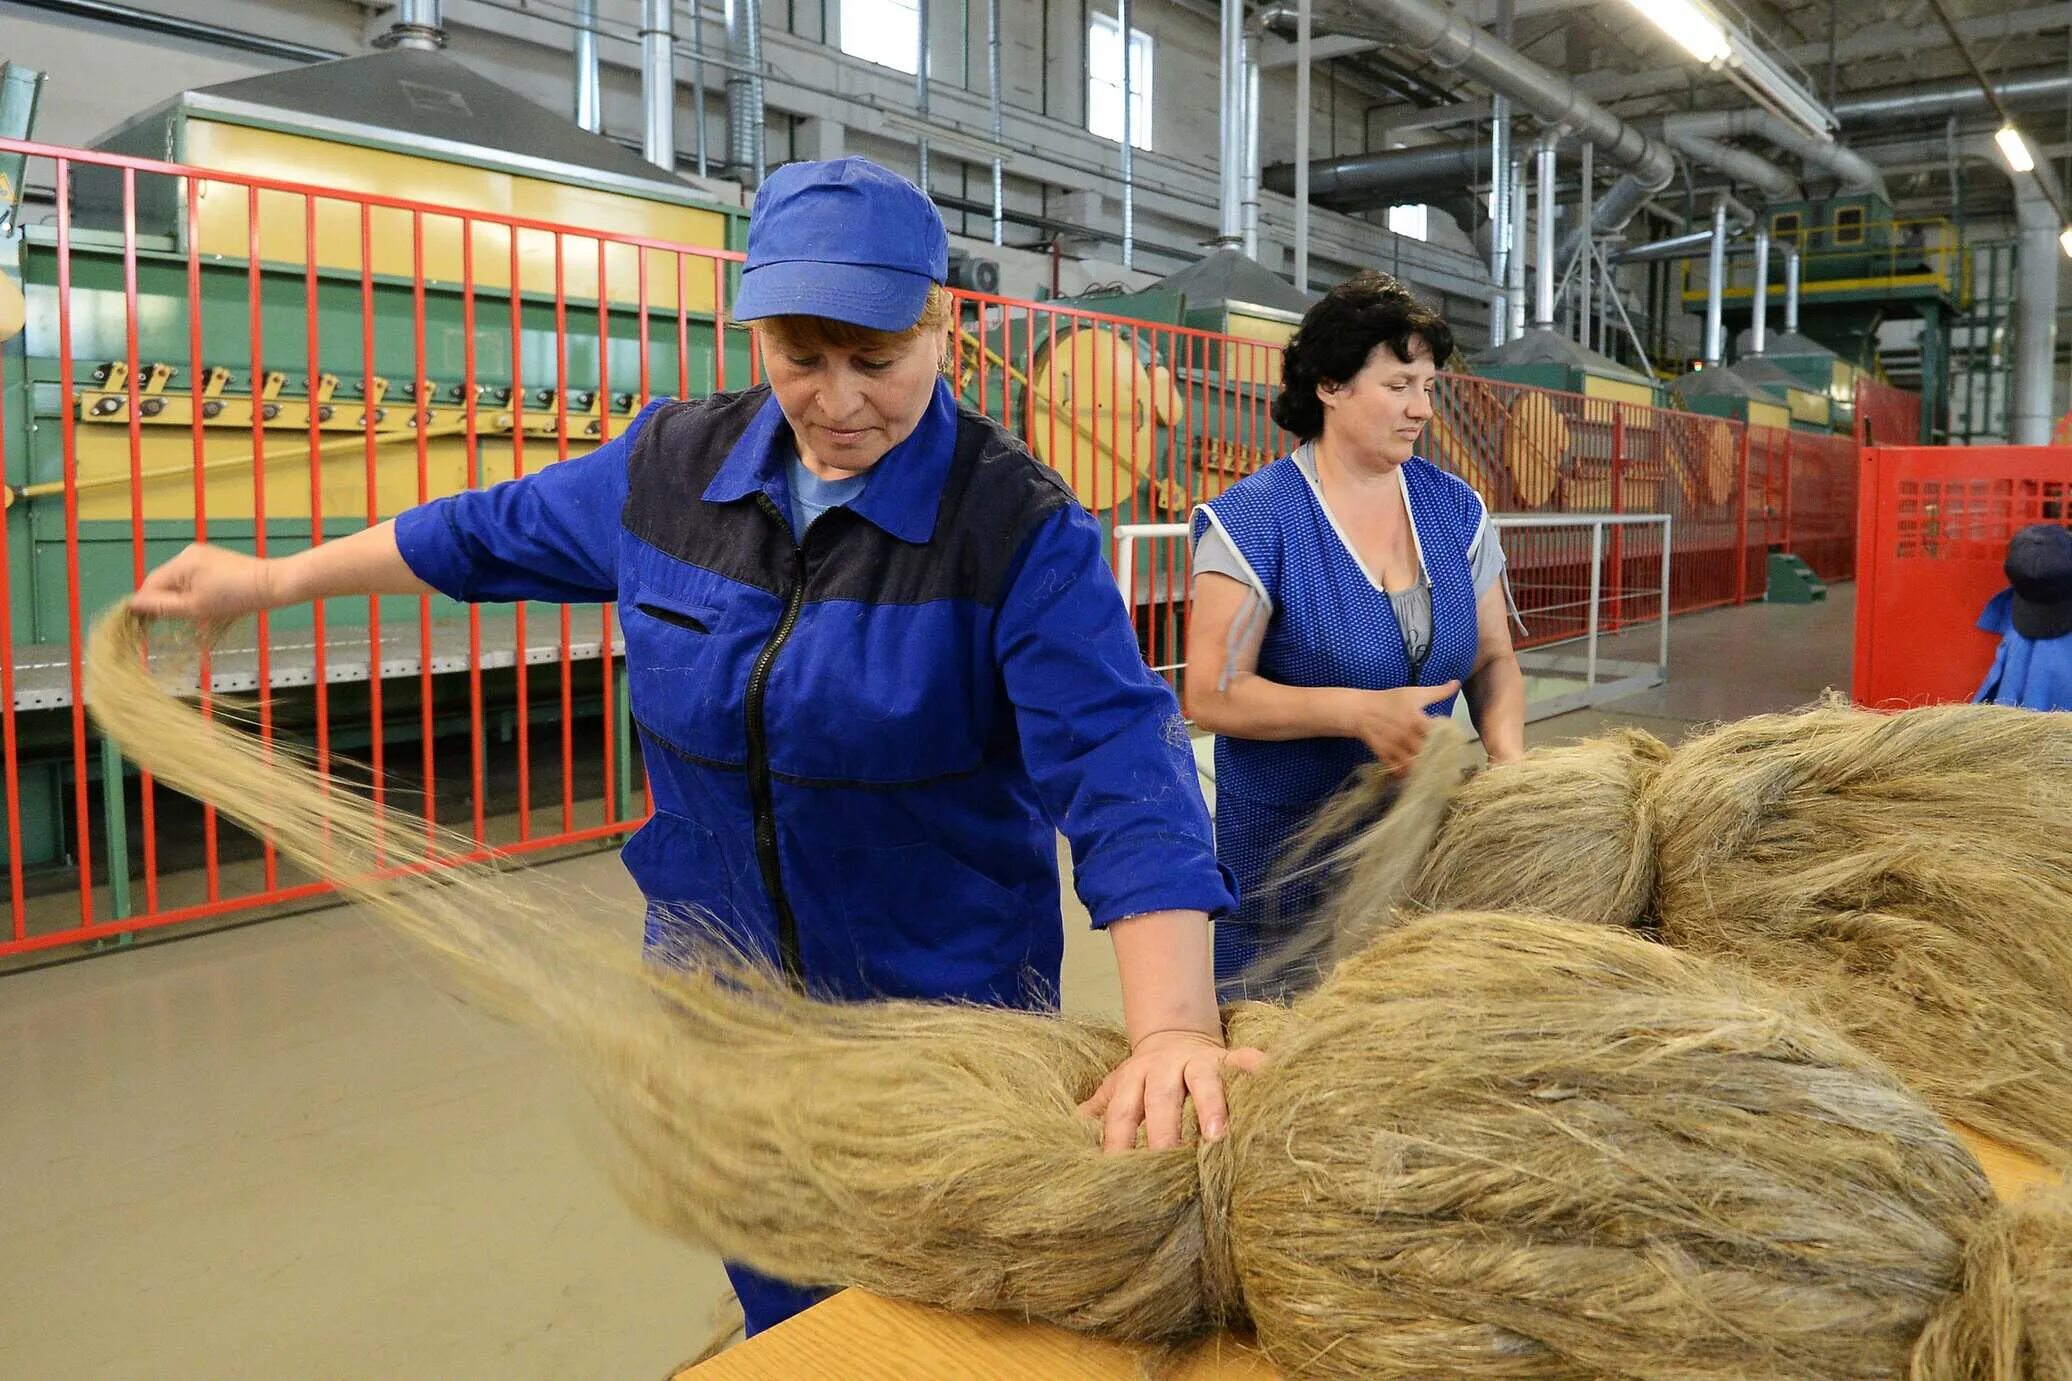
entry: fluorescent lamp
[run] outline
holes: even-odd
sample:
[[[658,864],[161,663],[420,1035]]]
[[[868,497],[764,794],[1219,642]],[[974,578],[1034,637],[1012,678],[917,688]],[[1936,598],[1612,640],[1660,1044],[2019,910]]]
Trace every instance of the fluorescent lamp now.
[[[2031,173],[2035,166],[2033,157],[2018,129],[2009,123],[1998,130],[1994,138],[2011,170],[2016,173]]]
[[[1628,0],[1634,8],[1699,62],[1711,65],[1722,62],[1730,56],[1731,50],[1724,27],[1711,13],[1694,0]]]
[[[2059,240],[2061,247],[2068,257],[2072,257],[2072,227],[2069,227],[2061,233]]]

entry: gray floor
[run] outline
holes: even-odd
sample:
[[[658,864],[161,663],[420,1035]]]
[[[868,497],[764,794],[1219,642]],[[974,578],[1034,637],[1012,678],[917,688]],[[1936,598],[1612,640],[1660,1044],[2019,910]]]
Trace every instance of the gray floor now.
[[[448,996],[431,964],[347,907],[0,978],[0,1377],[14,1378],[494,1378],[659,1378],[704,1340],[720,1277],[715,1261],[649,1233],[616,1203],[598,1166],[595,1126],[574,1083],[533,1040]],[[1528,737],[1546,743],[1633,723],[1674,740],[1697,723],[1801,704],[1848,680],[1852,588],[1844,584],[1824,606],[1747,608],[1692,616],[1674,624],[1670,683],[1616,704],[1535,723]],[[1068,898],[1067,1003],[1084,1010],[1116,1010],[1113,960]],[[636,895],[611,854],[550,864],[557,882],[593,891],[635,942]]]

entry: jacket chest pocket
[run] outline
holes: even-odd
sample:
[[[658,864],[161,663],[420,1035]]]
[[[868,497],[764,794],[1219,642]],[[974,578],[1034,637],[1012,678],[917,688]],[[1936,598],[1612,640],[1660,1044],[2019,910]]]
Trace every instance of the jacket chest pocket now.
[[[679,590],[642,583],[619,602],[633,714],[646,729],[683,752],[718,763],[738,764],[745,757],[744,691],[751,664],[770,625],[757,618],[744,595],[724,590]]]

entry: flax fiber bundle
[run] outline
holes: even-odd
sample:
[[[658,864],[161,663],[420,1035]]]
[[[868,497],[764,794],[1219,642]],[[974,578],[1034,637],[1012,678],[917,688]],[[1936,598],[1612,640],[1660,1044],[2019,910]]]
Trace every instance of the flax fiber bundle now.
[[[557,1039],[588,1073],[627,1151],[621,1189],[655,1223],[764,1270],[966,1309],[997,1309],[1120,1338],[1176,1343],[1223,1323],[1248,1323],[1290,1377],[1786,1377],[2042,1378],[2072,1375],[2072,1202],[2043,1194],[1996,1206],[1978,1166],[1926,1108],[1860,1050],[1719,966],[1606,927],[1500,915],[1441,916],[1385,934],[1292,1008],[1233,1007],[1232,1032],[1269,1047],[1269,1069],[1233,1084],[1230,1136],[1213,1145],[1108,1157],[1074,1107],[1124,1049],[1114,1029],[1047,1016],[903,1002],[834,1006],[791,992],[755,967],[694,951],[681,969],[644,965],[570,919],[571,908],[484,873],[396,876],[375,867],[423,842],[422,822],[371,810],[161,692],[142,663],[140,625],[120,616],[97,628],[89,662],[97,718],[125,752],[168,784],[209,798],[448,958],[480,989]]]
[[[1648,929],[1669,944],[1718,957],[1786,987],[1899,1071],[1939,1110],[2046,1161],[2072,1160],[2072,716],[1975,705],[1936,706],[1886,716],[1831,702],[1802,712],[1763,716],[1721,726],[1671,752],[1651,737],[1630,732],[1531,753],[1522,762],[1491,768],[1462,783],[1463,736],[1441,724],[1395,807],[1376,821],[1381,785],[1359,781],[1331,809],[1332,830],[1370,821],[1336,857],[1343,876],[1328,921],[1299,943],[1349,954],[1393,918],[1449,909],[1518,909]]]

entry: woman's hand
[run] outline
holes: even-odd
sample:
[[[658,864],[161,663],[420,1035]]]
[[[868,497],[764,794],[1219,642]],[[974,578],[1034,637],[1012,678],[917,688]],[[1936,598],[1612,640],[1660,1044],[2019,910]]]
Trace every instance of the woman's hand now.
[[[1450,681],[1434,687],[1412,687],[1398,690],[1357,692],[1350,736],[1360,738],[1384,765],[1399,774],[1408,770],[1435,721],[1425,710],[1457,693],[1460,682]]]
[[[131,599],[131,608],[147,616],[200,622],[230,619],[278,604],[274,563],[213,545],[191,544],[176,556],[151,572]]]
[[[1155,1031],[1138,1042],[1130,1055],[1108,1075],[1094,1095],[1079,1107],[1080,1114],[1104,1121],[1103,1149],[1113,1154],[1134,1148],[1139,1127],[1143,1127],[1149,1149],[1168,1149],[1181,1145],[1183,1104],[1191,1096],[1203,1139],[1214,1141],[1227,1131],[1227,1106],[1222,1082],[1225,1067],[1256,1073],[1265,1063],[1264,1053],[1254,1048],[1226,1049],[1218,1035],[1192,1030]]]

